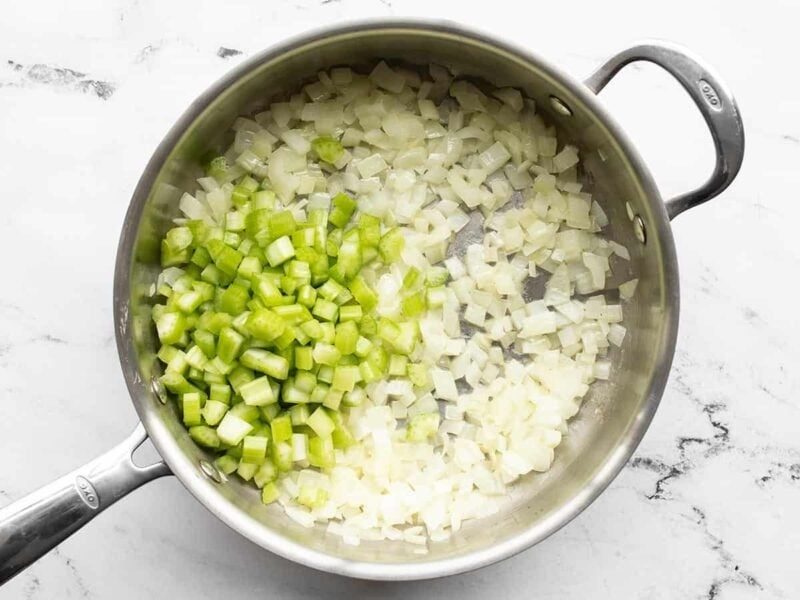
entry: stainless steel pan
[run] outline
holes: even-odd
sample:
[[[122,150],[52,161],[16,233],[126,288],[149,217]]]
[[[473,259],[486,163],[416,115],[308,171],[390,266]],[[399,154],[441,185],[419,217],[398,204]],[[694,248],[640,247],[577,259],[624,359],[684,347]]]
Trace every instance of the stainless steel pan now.
[[[348,25],[304,35],[252,57],[210,88],[189,107],[154,153],[133,195],[120,238],[114,284],[115,329],[120,360],[131,398],[142,421],[131,436],[116,448],[58,480],[0,510],[0,583],[10,578],[119,499],[146,482],[171,473],[218,518],[265,549],[314,568],[354,577],[391,580],[420,579],[459,573],[498,561],[541,541],[575,517],[610,483],[632,454],[653,417],[664,388],[672,360],[678,325],[679,296],[677,264],[669,220],[718,194],[728,186],[739,170],[744,148],[742,122],[733,96],[711,69],[684,49],[661,42],[642,43],[614,55],[583,83],[525,50],[449,23],[430,21],[381,21]],[[157,382],[156,342],[150,322],[147,291],[157,275],[159,238],[177,212],[177,198],[196,178],[200,156],[221,146],[234,118],[263,104],[269,97],[291,89],[320,70],[336,65],[368,65],[382,59],[422,65],[434,62],[500,86],[521,87],[565,137],[580,146],[586,173],[610,218],[611,236],[631,249],[631,263],[615,265],[615,272],[640,278],[635,301],[626,307],[628,334],[609,382],[595,385],[557,453],[553,468],[546,474],[527,477],[517,486],[508,508],[495,516],[468,524],[448,541],[432,543],[428,555],[418,556],[400,542],[369,542],[353,548],[320,529],[305,529],[287,518],[279,507],[262,505],[255,489],[217,473],[206,454],[193,443]],[[702,187],[664,202],[639,154],[596,96],[623,66],[636,61],[654,62],[677,79],[698,106],[712,134],[717,154],[714,173]],[[164,461],[142,468],[132,463],[131,452],[149,436]]]

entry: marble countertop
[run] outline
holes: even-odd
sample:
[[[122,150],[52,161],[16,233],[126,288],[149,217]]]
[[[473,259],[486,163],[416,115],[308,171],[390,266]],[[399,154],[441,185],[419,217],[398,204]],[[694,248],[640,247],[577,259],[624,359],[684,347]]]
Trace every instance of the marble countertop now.
[[[682,311],[677,355],[661,407],[632,461],[604,494],[577,519],[542,544],[500,564],[465,575],[429,582],[396,584],[360,582],[312,571],[262,551],[216,520],[171,477],[158,480],[125,499],[0,590],[0,599],[110,598],[338,598],[668,599],[799,598],[800,530],[800,387],[800,323],[796,308],[800,254],[795,218],[800,218],[800,104],[796,70],[798,4],[676,0],[656,5],[633,0],[539,3],[396,0],[260,0],[220,1],[86,0],[80,3],[28,0],[0,21],[0,175],[3,210],[0,214],[0,428],[4,458],[0,474],[0,504],[4,504],[103,452],[129,433],[136,421],[117,362],[111,311],[111,285],[117,238],[131,192],[150,154],[174,120],[198,93],[243,58],[278,40],[306,29],[352,17],[420,15],[458,20],[532,48],[580,77],[607,55],[641,37],[659,37],[685,44],[714,64],[736,94],[746,122],[747,154],[741,176],[723,196],[682,216],[673,225],[681,269]],[[667,197],[703,181],[714,158],[702,120],[677,85],[655,67],[639,66],[624,71],[601,95],[637,144]]]

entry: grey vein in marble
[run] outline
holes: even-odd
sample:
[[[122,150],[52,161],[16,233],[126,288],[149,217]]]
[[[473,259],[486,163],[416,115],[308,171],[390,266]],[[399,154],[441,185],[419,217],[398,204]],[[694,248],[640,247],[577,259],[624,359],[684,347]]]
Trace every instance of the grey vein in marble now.
[[[116,87],[113,83],[92,78],[85,73],[69,68],[38,63],[27,66],[9,59],[7,65],[15,76],[9,81],[4,82],[0,85],[22,85],[32,83],[74,90],[93,95],[102,100],[108,100],[115,91]]]

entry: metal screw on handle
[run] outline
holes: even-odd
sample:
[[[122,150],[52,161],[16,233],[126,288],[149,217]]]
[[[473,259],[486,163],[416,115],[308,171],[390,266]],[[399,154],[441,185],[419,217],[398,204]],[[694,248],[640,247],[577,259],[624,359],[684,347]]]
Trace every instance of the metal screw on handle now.
[[[709,200],[724,191],[735,178],[742,164],[745,144],[742,118],[735,100],[728,88],[709,66],[689,51],[677,45],[659,41],[648,41],[622,51],[611,58],[583,82],[595,93],[599,93],[623,67],[633,62],[646,61],[656,64],[676,78],[695,103],[708,125],[716,151],[716,163],[711,177],[700,187],[671,199],[666,202],[667,215],[672,219],[682,212]]]

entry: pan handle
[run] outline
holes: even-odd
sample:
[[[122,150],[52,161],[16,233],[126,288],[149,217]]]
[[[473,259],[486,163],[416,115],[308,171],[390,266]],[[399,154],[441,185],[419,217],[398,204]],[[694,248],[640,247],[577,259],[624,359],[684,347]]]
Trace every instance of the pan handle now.
[[[72,472],[16,501],[0,509],[0,586],[68,537],[97,515],[133,490],[152,480],[171,473],[168,466],[162,461],[143,467],[136,466],[131,455],[148,437],[141,422],[129,437],[116,447]]]
[[[742,119],[735,100],[728,88],[708,65],[681,46],[661,41],[648,41],[622,51],[609,59],[583,82],[595,93],[599,93],[624,66],[636,61],[649,61],[659,66],[676,78],[695,103],[708,125],[716,151],[716,164],[711,176],[701,187],[666,201],[666,208],[669,218],[673,219],[682,212],[709,200],[727,188],[737,175],[743,160],[745,142]]]

